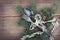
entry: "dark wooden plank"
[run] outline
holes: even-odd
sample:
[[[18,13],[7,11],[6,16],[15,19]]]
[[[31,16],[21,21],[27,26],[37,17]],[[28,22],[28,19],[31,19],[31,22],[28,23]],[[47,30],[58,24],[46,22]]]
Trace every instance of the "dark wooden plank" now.
[[[5,17],[7,18],[2,18],[0,21],[1,21],[0,24],[0,40],[16,40],[20,39],[20,37],[21,35],[19,34],[22,34],[25,28],[21,26],[20,26],[17,24],[19,17]],[[2,23],[1,24],[1,22],[2,22]],[[1,25],[2,25],[2,26],[1,27]]]
[[[37,3],[50,3],[56,1],[56,2],[60,2],[60,0],[0,0],[0,3],[7,4],[18,3],[22,4],[27,3],[29,3],[33,1]]]

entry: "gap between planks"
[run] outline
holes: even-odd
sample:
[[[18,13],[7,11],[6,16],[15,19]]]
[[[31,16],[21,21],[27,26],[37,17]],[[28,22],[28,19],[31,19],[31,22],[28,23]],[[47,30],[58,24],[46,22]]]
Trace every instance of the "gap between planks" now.
[[[8,17],[22,17],[20,16],[0,16],[1,17],[3,18]],[[55,14],[52,16],[60,16],[60,14]]]

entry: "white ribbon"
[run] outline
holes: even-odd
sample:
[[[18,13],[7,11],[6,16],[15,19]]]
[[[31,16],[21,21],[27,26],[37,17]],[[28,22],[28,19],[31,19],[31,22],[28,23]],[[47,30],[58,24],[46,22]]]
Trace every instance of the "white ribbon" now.
[[[27,38],[31,38],[35,36],[36,34],[39,35],[40,35],[44,32],[37,31],[39,32],[36,32],[30,35],[23,36],[21,39],[21,40],[25,40]]]
[[[59,25],[58,21],[53,19],[55,21],[52,21],[52,24],[54,27],[52,31],[53,32]],[[56,18],[55,17],[55,19],[56,19]]]

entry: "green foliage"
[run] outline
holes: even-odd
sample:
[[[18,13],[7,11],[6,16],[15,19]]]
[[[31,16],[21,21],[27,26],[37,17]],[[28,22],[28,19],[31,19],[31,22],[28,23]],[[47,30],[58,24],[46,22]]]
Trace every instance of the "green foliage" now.
[[[42,14],[42,16],[47,16],[46,22],[47,21],[52,19],[52,15],[53,13],[51,9],[51,8],[46,7],[41,10]],[[51,25],[50,21],[49,23],[44,24],[47,28]]]
[[[31,35],[33,33],[30,29],[30,23],[26,24],[29,26],[26,26],[26,30],[24,34],[25,35]]]
[[[27,27],[25,26],[28,26],[28,22],[23,19],[20,19],[18,23],[19,25]]]
[[[44,32],[41,36],[40,34],[41,39],[44,40],[49,40],[49,36]]]
[[[17,10],[20,14],[21,15],[24,13],[23,8],[21,6],[17,5],[16,8]]]
[[[18,24],[21,26],[22,26],[26,27],[26,31],[25,31],[24,35],[32,34],[31,30],[29,30],[30,26],[30,23],[24,20],[24,19],[20,19],[22,20],[19,20]]]
[[[37,11],[36,8],[37,10],[36,3],[32,2],[29,7],[30,7],[30,8],[36,15]]]
[[[55,11],[56,10],[58,5],[55,3],[53,3],[51,7],[52,11]]]
[[[47,17],[46,21],[51,19],[52,15],[52,10],[50,8],[46,7],[41,10],[42,14],[42,16],[47,16]]]
[[[45,7],[39,11],[42,13],[41,16],[47,16],[47,19],[45,21],[51,20],[53,18],[52,15],[52,13],[53,15],[56,9],[57,9],[57,5],[55,3],[50,7],[52,8],[48,7]],[[51,25],[51,22],[44,24],[47,28]]]
[[[51,26],[51,22],[49,22],[43,25],[47,26],[45,27],[48,28]]]

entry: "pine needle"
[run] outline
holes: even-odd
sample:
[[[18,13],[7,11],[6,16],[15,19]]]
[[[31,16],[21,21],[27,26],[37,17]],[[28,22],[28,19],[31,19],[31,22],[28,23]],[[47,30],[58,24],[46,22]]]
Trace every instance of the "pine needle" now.
[[[32,2],[30,5],[30,9],[36,14],[37,10],[36,12],[37,6],[36,8],[36,3]]]
[[[21,15],[24,13],[23,8],[21,6],[17,5],[16,8],[17,10],[20,14]]]

